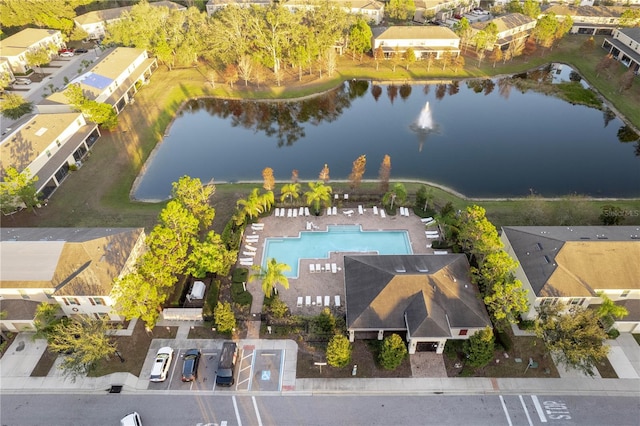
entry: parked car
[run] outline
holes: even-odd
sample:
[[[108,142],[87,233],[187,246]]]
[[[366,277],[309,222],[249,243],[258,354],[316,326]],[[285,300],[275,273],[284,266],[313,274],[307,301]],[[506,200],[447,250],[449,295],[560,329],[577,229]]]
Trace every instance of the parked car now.
[[[74,53],[70,51],[66,51],[68,52],[64,52],[60,53],[59,57],[73,57],[74,55]]]
[[[29,85],[33,82],[28,78],[16,78],[16,79],[13,84],[16,85]]]
[[[220,386],[232,386],[234,383],[234,372],[238,351],[236,343],[232,342],[225,342],[222,348],[216,373],[216,384]]]
[[[79,54],[88,53],[88,49],[80,48],[81,49],[76,49],[74,52],[74,53]]]
[[[197,377],[197,373],[199,361],[201,356],[201,352],[197,349],[190,349],[185,352],[183,359],[182,381],[187,382],[195,380]]]
[[[161,382],[165,380],[167,376],[172,359],[174,350],[170,347],[161,347],[158,351],[151,370],[150,381],[155,382]]]
[[[61,54],[67,52],[73,52],[73,49],[67,48],[62,49],[58,50],[58,54]]]
[[[133,412],[122,418],[120,422],[121,426],[142,426],[142,424],[140,416],[137,412]]]

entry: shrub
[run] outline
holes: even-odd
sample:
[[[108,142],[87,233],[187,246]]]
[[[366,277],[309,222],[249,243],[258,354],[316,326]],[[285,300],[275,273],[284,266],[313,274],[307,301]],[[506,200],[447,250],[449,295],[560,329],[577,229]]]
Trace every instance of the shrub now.
[[[212,282],[209,291],[203,307],[203,317],[205,320],[209,320],[213,319],[214,311],[217,304],[219,295],[220,283],[219,279]]]
[[[239,305],[244,306],[251,305],[252,301],[252,296],[250,292],[244,290],[242,282],[237,282],[233,281],[231,285],[231,293],[233,301]]]
[[[467,364],[473,367],[482,367],[488,364],[493,359],[494,353],[494,336],[492,331],[488,326],[486,328],[474,334],[465,342],[464,351],[467,358]]]
[[[507,352],[511,350],[513,346],[513,343],[511,338],[506,332],[502,331],[497,331],[496,333],[497,343],[501,345],[504,349]]]
[[[230,303],[226,302],[218,302],[217,306],[215,310],[215,323],[218,330],[223,333],[228,333],[232,331],[236,326],[236,320],[235,315],[231,307]]]
[[[351,345],[348,339],[342,335],[335,335],[328,343],[326,355],[327,363],[332,366],[341,368],[347,366],[351,360]]]
[[[397,334],[393,334],[384,339],[379,357],[379,360],[382,367],[388,370],[395,370],[402,362],[407,355],[407,349],[405,344],[401,337]]]
[[[268,310],[275,319],[281,319],[287,316],[289,310],[287,305],[276,295],[270,299],[270,304],[269,302]],[[265,303],[266,301],[270,298],[265,298]]]
[[[247,281],[248,273],[248,269],[246,268],[236,268],[233,273],[232,277],[232,281],[241,283]]]
[[[328,307],[325,307],[320,314],[316,317],[314,319],[315,326],[318,328],[320,332],[327,334],[334,333],[336,324],[336,319],[332,314]]]
[[[518,324],[519,328],[522,330],[534,330],[535,322],[534,320],[525,320],[521,319]],[[498,338],[500,338],[499,335]]]
[[[619,337],[620,333],[617,329],[613,328],[611,328],[607,333],[608,338],[613,340]]]

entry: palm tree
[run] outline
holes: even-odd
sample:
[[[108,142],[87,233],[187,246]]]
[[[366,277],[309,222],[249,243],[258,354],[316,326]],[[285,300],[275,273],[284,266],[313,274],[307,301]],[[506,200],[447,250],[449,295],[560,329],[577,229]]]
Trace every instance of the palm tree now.
[[[260,196],[260,200],[263,208],[263,211],[269,211],[273,205],[275,201],[274,195],[273,191],[268,191],[266,192]]]
[[[252,282],[258,279],[262,280],[262,289],[266,297],[271,297],[274,291],[276,284],[282,285],[286,289],[290,288],[288,278],[283,274],[286,272],[291,270],[291,268],[288,264],[282,263],[278,263],[275,258],[270,258],[265,269],[257,265],[253,266],[253,270],[257,272],[249,276],[249,282]]]
[[[332,191],[331,187],[326,185],[322,182],[309,182],[308,185],[310,190],[304,193],[308,205],[312,205],[316,216],[319,215],[321,205],[325,207],[329,207],[331,200],[331,195]]]
[[[281,189],[281,195],[280,199],[283,203],[287,197],[293,205],[293,199],[298,199],[299,195],[300,185],[299,183],[292,183],[290,184],[284,184]]]
[[[258,215],[262,212],[262,201],[258,194],[259,192],[259,188],[254,188],[253,190],[246,200],[245,199],[241,199],[237,201],[237,206],[247,215],[251,218]]]
[[[390,205],[390,210],[393,210],[394,202],[398,200],[399,205],[406,201],[407,193],[406,189],[402,183],[396,183],[390,191],[386,193],[383,197],[383,204]]]

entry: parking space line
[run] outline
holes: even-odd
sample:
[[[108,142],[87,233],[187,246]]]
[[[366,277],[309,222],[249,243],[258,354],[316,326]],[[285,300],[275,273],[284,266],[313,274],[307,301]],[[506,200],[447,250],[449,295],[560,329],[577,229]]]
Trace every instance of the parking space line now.
[[[177,355],[174,351],[174,354],[173,361],[175,361],[173,367],[172,365],[171,375],[170,375],[168,387],[171,388],[173,377],[175,373],[177,365],[178,365],[178,361],[180,358],[180,353],[181,349],[178,349],[177,351]]]
[[[539,417],[541,422],[546,423],[547,421],[546,416],[545,416],[539,401],[536,395],[531,395],[531,398],[534,404],[537,413]]]
[[[257,405],[256,401],[255,396],[252,396],[252,400],[258,423],[258,426],[262,426],[261,416],[260,415]]]
[[[242,422],[241,421],[237,404],[235,394],[233,397],[232,395],[232,400],[238,424],[238,426],[242,426]]]
[[[522,395],[519,395],[519,398],[524,411],[527,418],[528,422],[530,426],[533,426],[533,424],[530,416],[528,412],[528,408],[527,408],[523,398]]]
[[[247,390],[252,390],[253,378],[253,373],[252,375],[253,369],[254,371],[256,357],[255,356],[255,351],[254,349],[251,363],[251,372],[249,375],[249,380],[250,378],[249,385],[249,386]]]
[[[280,391],[282,390],[282,386],[284,371],[283,371],[285,356],[286,358],[286,350],[282,348],[281,352],[281,356],[279,372],[279,379],[278,390]]]
[[[509,415],[507,408],[502,395],[499,395],[499,398],[505,415],[509,426],[512,426],[512,422]]]

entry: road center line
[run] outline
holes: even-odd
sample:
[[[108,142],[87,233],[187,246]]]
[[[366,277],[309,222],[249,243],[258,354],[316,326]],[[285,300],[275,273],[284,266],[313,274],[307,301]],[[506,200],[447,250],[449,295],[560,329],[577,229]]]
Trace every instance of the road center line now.
[[[512,423],[502,395],[499,395],[499,398],[509,426],[512,426]]]
[[[233,397],[232,395],[232,400],[238,424],[238,426],[242,426],[242,422],[241,421],[237,404],[235,394]]]
[[[545,416],[542,408],[536,395],[531,395],[531,398],[533,402],[541,422],[546,423],[547,421],[546,416]]]
[[[252,400],[258,423],[259,426],[262,426],[262,423],[260,414],[257,406],[257,402],[256,401],[255,396],[252,396]]]
[[[519,395],[519,398],[522,406],[527,418],[528,422],[530,426],[533,426],[533,424],[527,408],[523,398],[522,395]]]

